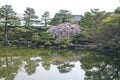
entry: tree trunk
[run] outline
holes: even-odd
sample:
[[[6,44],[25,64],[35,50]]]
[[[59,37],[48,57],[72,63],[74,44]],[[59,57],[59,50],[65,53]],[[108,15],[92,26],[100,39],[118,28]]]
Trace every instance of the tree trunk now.
[[[4,36],[4,45],[9,45],[9,42],[8,42],[8,33],[7,33],[8,28],[7,28],[7,19],[8,19],[8,16],[6,15],[6,17],[5,17],[5,29],[4,29],[4,34],[6,35]],[[7,14],[7,13],[6,13]]]
[[[45,27],[47,27],[47,20],[45,18]]]

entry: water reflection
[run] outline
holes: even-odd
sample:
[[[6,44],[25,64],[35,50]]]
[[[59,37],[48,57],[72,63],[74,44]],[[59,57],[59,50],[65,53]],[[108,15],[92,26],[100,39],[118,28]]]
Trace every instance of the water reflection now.
[[[101,53],[99,53],[91,51],[77,51],[63,50],[59,51],[53,50],[48,50],[30,49],[18,49],[12,48],[14,49],[8,48],[2,48],[4,49],[0,49],[1,54],[0,55],[0,80],[31,80],[35,79],[36,80],[40,79],[45,80],[119,80],[120,78],[120,61],[118,55],[117,57],[114,55],[111,56],[110,54],[104,55]]]
[[[14,80],[15,77],[18,72],[17,72],[19,68],[19,65],[17,64],[20,64],[19,58],[18,57],[10,56],[9,56],[5,53],[8,53],[7,48],[5,48],[5,52],[3,56],[0,56],[0,78],[4,78],[4,80]]]
[[[66,63],[64,63],[60,65],[56,68],[58,68],[60,73],[66,73],[71,71],[74,66],[74,64]]]
[[[87,54],[83,54],[80,61],[81,61],[82,65],[81,66],[83,70],[84,68],[85,72],[85,76],[86,76],[84,80],[120,80],[120,59],[117,59],[117,62],[116,59],[115,61],[116,57],[115,55],[110,56],[110,54],[109,54],[106,56],[102,54],[99,55],[97,54],[85,53]]]

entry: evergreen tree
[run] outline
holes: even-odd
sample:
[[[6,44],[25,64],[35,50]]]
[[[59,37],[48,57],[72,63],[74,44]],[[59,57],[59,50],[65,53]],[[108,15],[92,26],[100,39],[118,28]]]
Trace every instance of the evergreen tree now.
[[[27,7],[25,11],[24,10],[25,14],[24,12],[25,25],[26,26],[28,27],[32,25],[32,19],[35,19],[39,17],[35,15],[35,12],[33,8]]]
[[[4,40],[4,44],[7,45],[9,44],[8,39],[8,27],[15,26],[19,23],[18,18],[17,19],[16,14],[11,5],[6,5],[2,6],[2,8],[0,10],[0,16],[2,20],[2,22],[4,25],[4,35],[5,33]]]
[[[43,20],[46,27],[48,25],[50,18],[49,20],[50,16],[50,15],[48,11],[45,11],[43,15],[42,16],[42,22]]]
[[[70,22],[70,18],[72,18],[71,12],[68,10],[60,10],[59,12],[55,14],[54,18],[51,20],[51,24],[53,25],[57,25],[65,22]]]

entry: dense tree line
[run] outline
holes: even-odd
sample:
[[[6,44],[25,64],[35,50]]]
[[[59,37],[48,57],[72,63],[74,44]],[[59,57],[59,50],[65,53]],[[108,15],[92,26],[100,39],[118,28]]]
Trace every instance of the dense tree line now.
[[[33,22],[32,23],[33,19],[37,19],[39,17],[35,14],[35,10],[33,8],[27,7],[26,10],[25,9],[23,16],[24,14],[24,21],[25,21],[24,25],[19,24],[21,23],[19,17],[15,14],[17,14],[13,9],[11,5],[5,5],[1,7],[0,10],[0,41],[2,41],[4,45],[8,45],[13,42],[14,42],[14,43],[19,41],[22,40],[28,41],[29,40],[34,41],[38,40],[38,37],[40,40],[40,35],[42,35],[46,36],[47,32],[46,34],[42,33],[44,32],[49,28],[47,27],[49,16],[49,12],[45,12],[42,16],[42,21],[44,21],[46,27],[42,26],[44,27],[39,27],[37,28],[32,26]]]
[[[107,49],[111,49],[115,51],[118,51],[120,48],[120,35],[119,37],[120,33],[120,14],[119,10],[120,12],[119,6],[116,10],[115,8],[115,12],[111,12],[99,11],[99,9],[94,9],[89,12],[87,12],[85,13],[83,18],[82,19],[79,24],[84,28],[83,33],[86,39],[90,40],[94,41],[92,42],[100,47],[98,48]]]
[[[55,43],[55,39],[53,37],[51,33],[46,32],[47,28],[48,30],[49,28],[48,24],[53,25],[57,25],[65,22],[69,22],[69,18],[71,18],[71,12],[68,10],[61,10],[57,13],[55,13],[59,15],[56,15],[51,21],[50,18],[50,13],[47,11],[45,11],[41,17],[41,22],[45,24],[42,26],[37,26],[39,27],[33,26],[32,25],[34,20],[38,18],[39,17],[35,14],[35,10],[33,8],[27,7],[24,12],[23,17],[24,15],[24,25],[21,26],[21,23],[19,17],[15,14],[17,14],[13,9],[11,5],[5,5],[0,8],[0,31],[1,29],[0,36],[1,34],[0,38],[0,42],[1,40],[4,44],[5,45],[11,45],[9,44],[15,45],[13,44],[18,45],[22,40],[22,44],[27,45],[29,41],[35,45],[35,46],[39,47],[39,45],[43,45],[47,47],[48,46],[52,45],[56,45],[61,44],[61,42],[57,43]],[[67,43],[66,40],[62,40],[62,43],[66,44]]]
[[[0,41],[4,41],[4,44],[9,44],[9,40],[12,44],[12,42],[17,42],[22,40],[29,41],[36,43],[36,45],[44,45],[49,46],[53,45],[55,39],[51,36],[53,35],[45,31],[50,28],[49,27],[48,25],[57,25],[62,23],[67,22],[71,23],[69,19],[72,17],[71,12],[68,10],[61,10],[55,14],[55,15],[51,20],[50,17],[50,13],[47,11],[45,11],[41,17],[41,22],[45,23],[43,27],[38,27],[32,26],[33,22],[32,22],[33,20],[38,18],[39,17],[35,14],[35,10],[33,8],[27,7],[24,12],[24,18],[25,22],[23,27],[22,25],[20,28],[20,24],[19,17],[15,15],[17,14],[13,9],[11,5],[5,5],[1,7],[0,8]],[[68,41],[70,41],[67,45],[71,43],[71,42],[74,44],[94,44],[98,46],[100,48],[105,49],[103,48],[110,49],[115,50],[115,51],[120,49],[120,36],[119,38],[120,32],[120,7],[117,7],[114,12],[99,11],[99,9],[91,9],[91,11],[85,13],[83,17],[79,22],[79,24],[82,28],[83,26],[82,34],[74,36],[74,38]],[[59,44],[65,43],[66,41],[64,40],[62,40]]]

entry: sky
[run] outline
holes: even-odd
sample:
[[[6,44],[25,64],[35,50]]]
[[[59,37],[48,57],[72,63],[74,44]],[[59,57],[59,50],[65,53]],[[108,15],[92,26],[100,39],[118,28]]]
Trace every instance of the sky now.
[[[120,1],[118,0],[0,0],[0,7],[6,5],[12,5],[12,7],[14,10],[15,11],[20,14],[24,13],[24,9],[25,11],[26,7],[30,7],[33,8],[38,16],[41,17],[41,16],[45,11],[49,11],[51,16],[52,18],[56,12],[57,13],[60,10],[70,10],[71,13],[75,15],[84,15],[84,12],[91,11],[89,10],[97,8],[101,11],[113,12],[115,8],[116,9],[119,5],[120,7]]]

